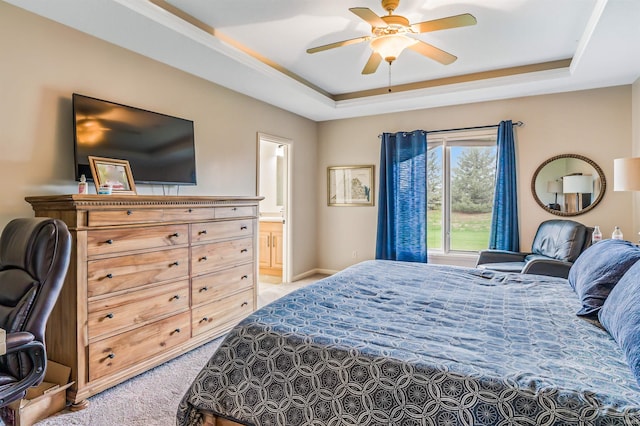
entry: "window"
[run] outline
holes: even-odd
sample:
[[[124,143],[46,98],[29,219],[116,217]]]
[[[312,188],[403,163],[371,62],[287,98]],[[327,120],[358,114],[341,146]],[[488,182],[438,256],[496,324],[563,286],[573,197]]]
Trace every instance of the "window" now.
[[[444,253],[477,251],[488,247],[492,213],[496,160],[496,131],[491,129],[481,131],[433,134],[428,136],[427,177],[427,246],[429,251],[440,251]]]

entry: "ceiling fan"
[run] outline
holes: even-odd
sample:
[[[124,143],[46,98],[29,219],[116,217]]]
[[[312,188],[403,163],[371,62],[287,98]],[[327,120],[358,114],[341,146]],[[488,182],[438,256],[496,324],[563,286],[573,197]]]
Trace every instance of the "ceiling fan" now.
[[[432,45],[408,36],[408,35],[435,31],[473,25],[477,23],[476,18],[468,13],[412,24],[403,16],[392,14],[398,5],[400,0],[381,0],[382,6],[389,14],[384,16],[379,16],[370,9],[363,7],[357,7],[348,9],[353,13],[371,25],[371,35],[345,40],[307,49],[307,53],[315,53],[338,47],[369,41],[373,51],[363,69],[361,74],[370,74],[375,72],[383,59],[390,64],[397,58],[404,49],[408,48],[429,58],[446,65],[455,61],[457,57]]]

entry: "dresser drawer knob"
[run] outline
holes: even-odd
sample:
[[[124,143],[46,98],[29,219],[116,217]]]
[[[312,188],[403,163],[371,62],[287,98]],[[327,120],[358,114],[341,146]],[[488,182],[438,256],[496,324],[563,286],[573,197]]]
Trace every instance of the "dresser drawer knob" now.
[[[114,314],[112,313],[108,313],[105,317],[110,319],[114,318]]]
[[[179,333],[181,332],[181,329],[180,328],[177,328],[170,334]]]
[[[175,300],[173,299],[178,300],[180,299],[180,295],[177,294],[173,296],[170,300]]]
[[[113,244],[113,240],[111,239],[109,239],[104,242],[107,244]]]
[[[245,248],[241,250],[241,253],[249,252],[247,251],[249,250]]]
[[[243,275],[241,278],[241,280],[243,280],[248,279],[248,275]]]
[[[243,230],[247,230],[247,226],[245,225],[244,225],[239,229]]]
[[[106,278],[111,279],[113,278],[113,274],[109,273],[106,275]]]
[[[205,287],[200,288],[199,291],[200,292],[207,291],[208,289],[209,288],[205,286]]]
[[[202,230],[197,233],[200,235],[205,235],[207,234],[207,230]]]
[[[242,303],[241,306],[242,307],[243,307],[248,305],[248,301],[247,303],[246,301]]]
[[[199,261],[205,261],[207,260],[207,256],[203,256],[199,258]]]
[[[200,323],[209,321],[208,317],[204,317],[198,322]]]
[[[132,215],[133,213],[133,211],[131,210],[127,210],[126,214],[128,215]]]
[[[178,234],[177,232],[172,234],[168,237],[175,237],[175,238],[179,237],[179,232]]]
[[[192,210],[190,207],[188,210],[188,213],[191,213],[192,211]]]
[[[115,354],[113,353],[109,353],[107,356],[107,358],[111,359],[115,358]]]
[[[233,206],[232,211],[237,211],[237,209],[238,208],[234,207]]]
[[[173,266],[179,266],[179,261],[175,261],[169,265],[170,267]]]

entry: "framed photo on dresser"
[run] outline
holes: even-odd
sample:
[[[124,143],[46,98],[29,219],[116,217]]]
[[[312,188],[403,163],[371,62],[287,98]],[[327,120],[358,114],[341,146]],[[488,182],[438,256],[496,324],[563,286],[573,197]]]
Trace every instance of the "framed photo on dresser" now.
[[[97,193],[99,194],[104,193],[104,188],[110,188],[108,193],[128,195],[136,195],[136,189],[130,165],[127,160],[114,159],[101,157],[88,156],[90,166]]]

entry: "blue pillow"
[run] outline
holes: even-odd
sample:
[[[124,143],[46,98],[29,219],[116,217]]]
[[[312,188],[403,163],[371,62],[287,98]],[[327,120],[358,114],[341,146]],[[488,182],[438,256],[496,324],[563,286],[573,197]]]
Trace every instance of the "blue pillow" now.
[[[600,322],[616,341],[625,354],[628,364],[640,385],[640,261],[630,268],[613,289],[598,314]]]
[[[611,291],[628,269],[640,259],[640,249],[628,241],[611,239],[598,242],[586,249],[576,260],[569,271],[568,278],[570,284],[581,300],[583,306],[576,314],[582,316],[595,316]]]

